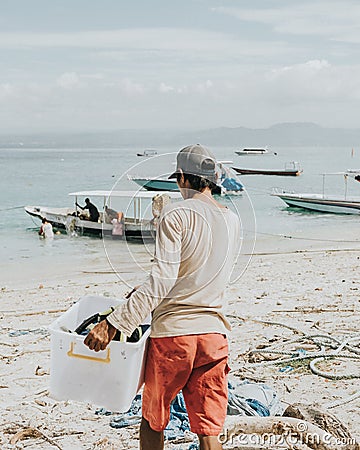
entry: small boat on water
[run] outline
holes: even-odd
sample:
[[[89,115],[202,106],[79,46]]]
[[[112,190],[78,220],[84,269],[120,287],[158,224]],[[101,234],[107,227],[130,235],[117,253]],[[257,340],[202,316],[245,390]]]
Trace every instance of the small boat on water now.
[[[290,207],[295,207],[307,210],[325,213],[348,214],[360,214],[360,197],[349,197],[347,194],[347,180],[350,175],[349,171],[347,172],[342,172],[331,174],[323,174],[323,190],[321,194],[317,193],[297,193],[284,190],[274,189],[271,195],[279,198],[283,201]],[[345,182],[345,191],[344,195],[325,195],[324,191],[325,183],[325,175],[343,175]]]
[[[284,170],[261,169],[254,169],[240,168],[232,167],[236,172],[241,175],[261,175],[284,176],[298,176],[302,174],[302,170],[297,162],[291,162],[286,164]]]
[[[176,180],[172,179],[149,177],[140,177],[132,176],[128,175],[128,179],[134,182],[140,186],[148,191],[159,191],[178,192],[179,190]],[[244,190],[244,185],[234,178],[224,178],[218,185],[216,190],[212,193],[218,195],[237,195]]]
[[[269,152],[267,148],[243,148],[242,150],[236,151],[235,152],[236,154],[240,156],[245,155],[261,155],[269,153]]]
[[[172,179],[161,178],[143,177],[133,177],[129,175],[128,178],[129,180],[133,181],[140,186],[149,191],[179,191],[176,180]]]
[[[149,149],[148,150],[144,150],[144,151],[140,153],[139,151],[137,154],[137,156],[142,157],[152,157],[157,155],[159,153],[155,150]]]
[[[123,220],[124,230],[124,235],[126,239],[154,240],[155,234],[155,225],[154,218],[150,219],[144,218],[142,214],[142,201],[154,201],[154,193],[143,191],[81,191],[68,194],[75,198],[74,207],[57,208],[42,206],[26,206],[25,211],[31,216],[40,219],[46,218],[56,229],[65,230],[69,233],[76,233],[82,235],[91,235],[101,237],[114,235],[113,231],[115,226],[110,217],[106,211],[112,198],[124,199],[127,204],[125,216]],[[101,198],[104,206],[99,218],[98,222],[90,221],[86,213],[78,209],[77,203],[79,197]],[[156,197],[163,194],[170,199],[182,199],[180,192],[158,192]],[[133,215],[128,214],[131,204],[133,208]]]
[[[360,214],[360,197],[356,198],[346,198],[339,196],[324,196],[321,194],[300,194],[283,191],[281,192],[274,192],[270,195],[276,196],[283,200],[289,207],[297,207],[313,211],[329,213],[348,214]]]
[[[352,177],[357,181],[360,182],[360,169],[348,169],[345,173]]]

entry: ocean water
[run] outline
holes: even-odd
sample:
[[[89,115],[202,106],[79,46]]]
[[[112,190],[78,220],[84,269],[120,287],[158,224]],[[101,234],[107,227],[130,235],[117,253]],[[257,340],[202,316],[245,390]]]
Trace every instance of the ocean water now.
[[[1,194],[0,237],[1,258],[0,267],[0,287],[24,279],[53,271],[53,276],[63,271],[70,273],[85,270],[88,264],[99,262],[105,268],[104,255],[116,254],[117,264],[125,264],[133,254],[151,253],[151,247],[97,238],[57,235],[51,244],[38,237],[39,222],[27,215],[22,207],[26,205],[55,206],[72,206],[73,199],[67,193],[83,190],[107,190],[116,189],[137,190],[137,185],[127,179],[127,174],[150,176],[166,175],[173,170],[177,148],[158,148],[159,156],[151,159],[136,157],[139,148],[97,149],[22,149],[0,149],[0,190]],[[234,152],[237,148],[222,148],[212,147],[217,159],[233,161],[233,166],[251,168],[267,168],[282,169],[288,161],[299,161],[304,173],[299,177],[251,176],[239,177],[247,190],[240,196],[221,200],[239,213],[244,229],[244,253],[291,251],[313,247],[324,248],[351,248],[360,241],[360,216],[313,213],[287,208],[280,199],[270,196],[272,188],[277,187],[300,192],[322,192],[323,184],[322,173],[360,168],[360,150],[351,155],[351,148],[317,147],[271,148],[278,155],[246,156],[237,156]],[[343,194],[345,185],[342,175],[326,177],[325,193]],[[348,179],[348,195],[360,196],[360,182]],[[101,198],[91,198],[100,210],[103,206]],[[112,206],[124,210],[129,206],[123,202]]]

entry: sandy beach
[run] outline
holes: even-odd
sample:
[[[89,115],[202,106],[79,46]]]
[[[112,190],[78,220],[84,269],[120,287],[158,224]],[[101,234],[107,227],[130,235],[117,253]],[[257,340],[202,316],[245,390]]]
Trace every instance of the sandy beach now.
[[[240,380],[244,378],[265,382],[275,389],[284,404],[303,402],[319,406],[324,409],[335,402],[344,400],[359,391],[358,378],[332,380],[313,374],[309,369],[307,360],[281,370],[284,365],[255,365],[273,356],[249,352],[270,346],[293,352],[300,348],[314,350],[312,342],[306,341],[291,344],[286,342],[310,334],[328,334],[340,340],[358,334],[359,315],[360,247],[353,244],[347,248],[335,248],[292,251],[256,252],[241,278],[228,289],[229,313],[233,328],[230,338],[230,353],[231,377]],[[45,271],[19,281],[15,279],[1,286],[1,374],[0,393],[2,406],[0,444],[2,449],[23,448],[45,449],[60,448],[64,450],[83,449],[138,449],[138,426],[116,429],[109,427],[109,416],[95,414],[96,406],[73,401],[56,401],[49,396],[50,362],[50,339],[47,326],[82,296],[91,294],[120,297],[129,289],[110,269],[105,258],[90,265],[50,272],[47,276]],[[344,423],[356,438],[360,440],[360,396],[353,400],[328,410]],[[348,360],[329,360],[318,365],[319,369],[339,375],[346,373],[360,375],[359,362]],[[20,440],[15,444],[9,443],[16,433],[28,427],[38,429],[48,440],[41,436]],[[134,284],[143,279],[143,272],[138,275],[135,268],[128,268],[128,282]],[[167,443],[167,448],[187,449],[188,445],[181,443]],[[144,262],[150,268],[150,260]]]
[[[142,304],[127,309],[135,318],[148,314],[129,337],[117,332],[108,347],[98,354],[84,345],[83,321],[108,311],[148,278],[154,258],[156,227],[169,212],[156,247],[163,246],[167,267],[156,271],[166,283],[148,283],[159,293],[170,284],[179,259],[178,281],[154,316],[153,336],[221,330],[217,318],[229,317],[228,406],[222,442],[224,450],[360,450],[360,59],[360,0],[300,1],[273,0],[241,1],[227,0],[151,1],[84,1],[6,0],[0,7],[0,334],[0,450],[139,450],[141,372],[134,361],[145,367],[147,338],[151,334],[150,311],[140,314]],[[203,356],[199,338],[192,367],[210,369],[204,377],[200,369],[182,384],[187,372],[176,366],[176,380],[189,396],[187,401],[221,409],[218,392],[224,380]],[[172,412],[178,406],[165,432],[165,450],[199,450],[198,437],[190,432],[182,394],[169,405]],[[218,426],[202,416],[196,431],[218,434]],[[40,235],[42,221],[52,224],[54,236]],[[91,347],[100,345],[99,327],[86,341]],[[163,353],[179,363],[180,353],[167,347]],[[223,315],[221,289],[229,274],[231,281],[225,292]],[[242,246],[234,273],[230,274],[233,255]],[[173,373],[162,358],[161,377]],[[215,339],[207,357],[217,360]],[[69,322],[57,320],[74,306]],[[210,188],[222,208],[211,205]],[[194,313],[198,305],[205,308],[206,317]],[[326,442],[324,429],[339,441]],[[170,312],[165,309],[177,298],[181,299]],[[108,381],[116,366],[115,384]],[[125,322],[127,312],[116,316]],[[123,384],[129,393],[126,404]]]

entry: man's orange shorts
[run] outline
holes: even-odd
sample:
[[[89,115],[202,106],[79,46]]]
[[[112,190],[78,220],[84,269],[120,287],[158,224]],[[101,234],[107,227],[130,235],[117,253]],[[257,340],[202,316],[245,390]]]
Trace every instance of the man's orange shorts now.
[[[170,411],[170,403],[182,389],[192,431],[197,434],[209,436],[217,436],[222,430],[226,415],[228,397],[227,382],[228,364],[228,346],[226,336],[216,333],[157,338],[150,338],[145,371],[145,384],[142,403],[142,414],[154,431],[161,431],[165,429],[169,421]]]

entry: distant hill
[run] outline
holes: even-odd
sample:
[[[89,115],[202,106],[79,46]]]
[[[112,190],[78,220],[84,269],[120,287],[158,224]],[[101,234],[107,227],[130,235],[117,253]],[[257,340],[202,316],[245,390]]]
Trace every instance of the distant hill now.
[[[265,129],[253,129],[241,127],[235,128],[219,128],[190,133],[186,135],[189,142],[199,142],[217,145],[228,145],[240,147],[289,146],[356,146],[360,145],[360,129],[341,129],[325,128],[313,123],[280,123]]]
[[[243,127],[224,127],[195,131],[147,130],[121,130],[79,133],[48,133],[33,135],[0,135],[0,148],[109,148],[126,147],[155,148],[163,145],[176,146],[199,142],[211,146],[234,146],[238,148],[249,147],[280,146],[348,146],[355,147],[360,145],[360,129],[325,128],[313,123],[280,123],[267,128],[255,129]]]

